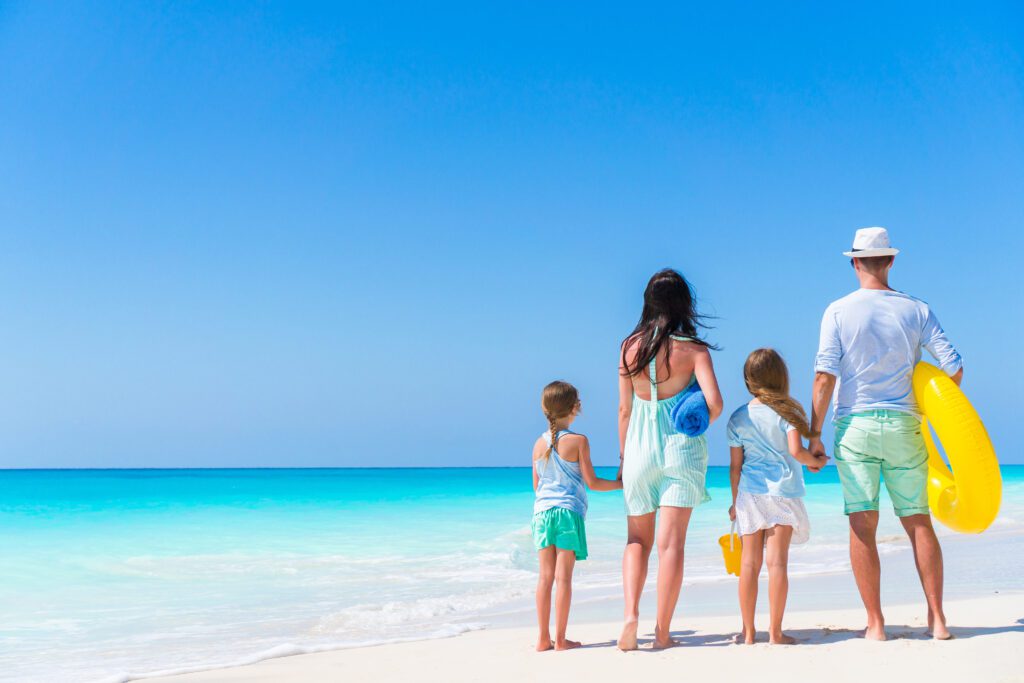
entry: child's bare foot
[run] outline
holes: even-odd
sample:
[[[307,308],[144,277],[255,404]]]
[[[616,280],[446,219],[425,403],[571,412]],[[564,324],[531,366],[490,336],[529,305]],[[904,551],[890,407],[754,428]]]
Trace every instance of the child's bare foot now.
[[[864,632],[864,638],[869,640],[880,641],[887,641],[887,636],[884,629],[884,625],[879,624],[874,626],[868,626]]]
[[[750,645],[756,643],[756,631],[753,629],[744,629],[733,637],[734,644],[745,644]]]
[[[622,651],[627,651],[636,650],[638,646],[637,641],[638,622],[635,618],[625,622],[616,646]]]
[[[538,641],[536,648],[536,652],[541,652],[553,649],[556,645],[549,639],[540,638]]]
[[[556,642],[555,647],[555,651],[562,651],[581,647],[581,642],[566,639]]]
[[[781,632],[774,634],[770,634],[769,639],[769,643],[775,645],[791,645],[796,643],[796,639]]]

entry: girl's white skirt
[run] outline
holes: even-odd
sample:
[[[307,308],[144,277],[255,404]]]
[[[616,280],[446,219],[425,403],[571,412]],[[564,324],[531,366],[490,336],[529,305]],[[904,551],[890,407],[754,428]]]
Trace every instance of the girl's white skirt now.
[[[805,543],[810,537],[810,523],[802,498],[788,498],[766,494],[754,494],[744,491],[738,491],[735,507],[738,534],[745,535],[764,529],[769,529],[777,525],[787,525],[793,527],[792,543],[796,544]]]

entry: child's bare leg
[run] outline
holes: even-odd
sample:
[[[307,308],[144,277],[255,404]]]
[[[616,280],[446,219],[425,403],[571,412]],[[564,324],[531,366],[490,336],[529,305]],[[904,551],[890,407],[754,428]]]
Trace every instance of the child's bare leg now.
[[[767,558],[769,581],[769,598],[770,614],[769,643],[774,644],[793,644],[796,640],[782,632],[782,622],[788,595],[788,554],[793,532],[793,527],[786,525],[778,525],[766,532]]]
[[[627,516],[627,542],[623,558],[623,580],[625,609],[623,629],[617,644],[620,650],[637,650],[637,637],[639,610],[639,604],[648,571],[649,557],[654,544],[655,528],[655,513],[636,516]]]
[[[759,575],[761,570],[764,553],[764,530],[742,536],[741,565],[738,593],[742,620],[742,633],[738,642],[746,644],[753,644],[756,638],[755,617]]]
[[[539,573],[536,594],[536,606],[538,618],[539,636],[536,651],[551,650],[554,646],[550,636],[550,619],[552,586],[555,577],[556,559],[556,548],[551,545],[538,551],[539,563]]]
[[[572,576],[575,563],[575,551],[558,549],[556,557],[555,578],[557,584],[555,600],[555,618],[556,622],[555,645],[555,650],[564,650],[579,647],[581,642],[566,640],[566,631],[571,603],[572,587]]]

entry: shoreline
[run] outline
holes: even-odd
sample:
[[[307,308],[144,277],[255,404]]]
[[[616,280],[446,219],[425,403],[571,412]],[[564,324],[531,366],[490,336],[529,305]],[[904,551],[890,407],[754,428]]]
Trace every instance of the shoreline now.
[[[519,641],[535,639],[533,606],[524,603],[515,608],[454,620],[435,633],[374,642],[303,646],[287,642],[228,661],[104,678],[98,683],[120,683],[132,680],[205,681],[250,680],[222,678],[220,672],[252,668],[274,660],[319,656],[349,658],[344,653],[421,644],[413,649],[439,647],[448,657],[462,658],[462,648],[493,648],[497,656],[506,650],[520,652]],[[972,603],[1001,599],[1015,601],[1018,619],[1024,615],[1024,591],[1012,573],[1006,573],[996,564],[979,567],[976,558],[992,554],[1009,542],[1018,547],[1024,542],[1024,533],[1016,530],[983,536],[952,535],[944,545],[947,571],[946,602],[950,621],[955,627],[957,606],[967,605],[966,614],[973,614]],[[792,572],[785,626],[788,631],[811,614],[831,629],[846,631],[863,627],[863,610],[849,567],[803,576]],[[704,634],[737,632],[739,618],[735,577],[724,576],[714,580],[686,580],[674,622],[675,629],[694,629]],[[893,615],[919,616],[917,623],[906,622],[906,627],[924,626],[924,601],[908,546],[883,557],[882,589],[887,618],[894,624]],[[588,597],[587,591],[575,591],[568,636],[583,635],[593,641],[612,641],[618,634],[621,596],[604,593]],[[655,593],[652,584],[641,602],[641,627],[653,625]],[[761,573],[758,619],[758,627],[767,627],[767,573]],[[516,638],[487,636],[477,645],[480,634],[506,634],[516,632]],[[980,615],[974,624],[996,624],[986,615]],[[981,568],[996,574],[983,577],[977,573]],[[450,646],[451,641],[462,643],[469,639],[470,645]],[[306,673],[288,674],[304,681]],[[391,655],[368,655],[371,659],[380,656],[382,662]],[[264,680],[283,680],[275,676]]]
[[[476,629],[533,628],[536,561],[522,513],[528,497],[517,470],[488,469],[460,475],[456,469],[432,475],[278,473],[249,470],[247,474],[139,474],[128,493],[122,476],[35,476],[31,486],[11,487],[6,496],[12,541],[25,552],[5,557],[4,601],[11,616],[5,634],[10,645],[0,659],[9,680],[124,681],[158,673],[216,670],[284,655],[434,639]],[[1007,480],[1004,510],[991,529],[980,536],[940,531],[946,570],[945,595],[949,602],[1024,589],[1018,569],[1024,553],[1024,468]],[[849,566],[846,523],[836,509],[837,483],[809,487],[807,506],[815,522],[811,541],[791,550],[789,613],[860,608]],[[621,562],[623,522],[619,497],[595,497],[587,524],[592,558],[576,566],[571,628],[618,622],[622,614]],[[736,578],[725,574],[717,541],[725,523],[724,492],[691,522],[686,551],[686,575],[675,621],[682,627],[737,613]],[[884,516],[879,535],[884,605],[917,604],[922,597],[909,543],[894,517]],[[373,492],[384,486],[411,505],[382,508]],[[655,558],[640,614],[653,617]],[[720,471],[708,474],[721,486]],[[386,546],[373,545],[385,534]]]
[[[913,680],[927,669],[929,681],[1024,681],[1024,656],[1014,655],[1024,643],[1024,591],[947,602],[946,609],[954,637],[951,641],[936,641],[925,635],[925,608],[923,602],[886,606],[888,643],[867,642],[857,632],[864,627],[862,609],[839,609],[786,612],[786,632],[801,641],[795,646],[773,646],[766,644],[766,600],[758,604],[759,643],[753,646],[733,645],[737,615],[678,618],[673,633],[682,646],[664,651],[651,650],[653,618],[641,619],[641,649],[623,654],[614,647],[620,624],[613,622],[586,622],[571,624],[569,636],[583,640],[585,647],[569,652],[534,652],[536,632],[533,627],[515,626],[469,631],[454,637],[305,653],[287,650],[288,646],[260,661],[191,672],[156,672],[141,679],[171,683],[233,683],[239,681],[284,681],[373,680],[377,683],[417,681],[478,681],[484,676],[499,683],[524,680],[561,681],[571,676],[604,679],[648,675],[662,676],[674,666],[685,665],[690,673],[733,680],[750,675],[762,680],[812,680],[827,670],[832,683],[861,683],[867,673],[879,680]],[[884,669],[871,674],[860,665],[865,657],[877,657]]]

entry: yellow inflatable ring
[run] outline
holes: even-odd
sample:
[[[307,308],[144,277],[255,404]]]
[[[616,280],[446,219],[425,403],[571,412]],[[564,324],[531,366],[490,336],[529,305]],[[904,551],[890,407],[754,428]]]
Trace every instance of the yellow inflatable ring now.
[[[980,533],[990,525],[999,511],[1001,500],[1001,475],[992,443],[979,416],[963,392],[941,369],[921,361],[916,367],[913,376],[913,390],[923,417],[922,430],[929,456],[928,499],[933,516],[953,530],[964,533]],[[953,471],[946,464],[937,449],[929,427],[930,422],[943,446]]]

